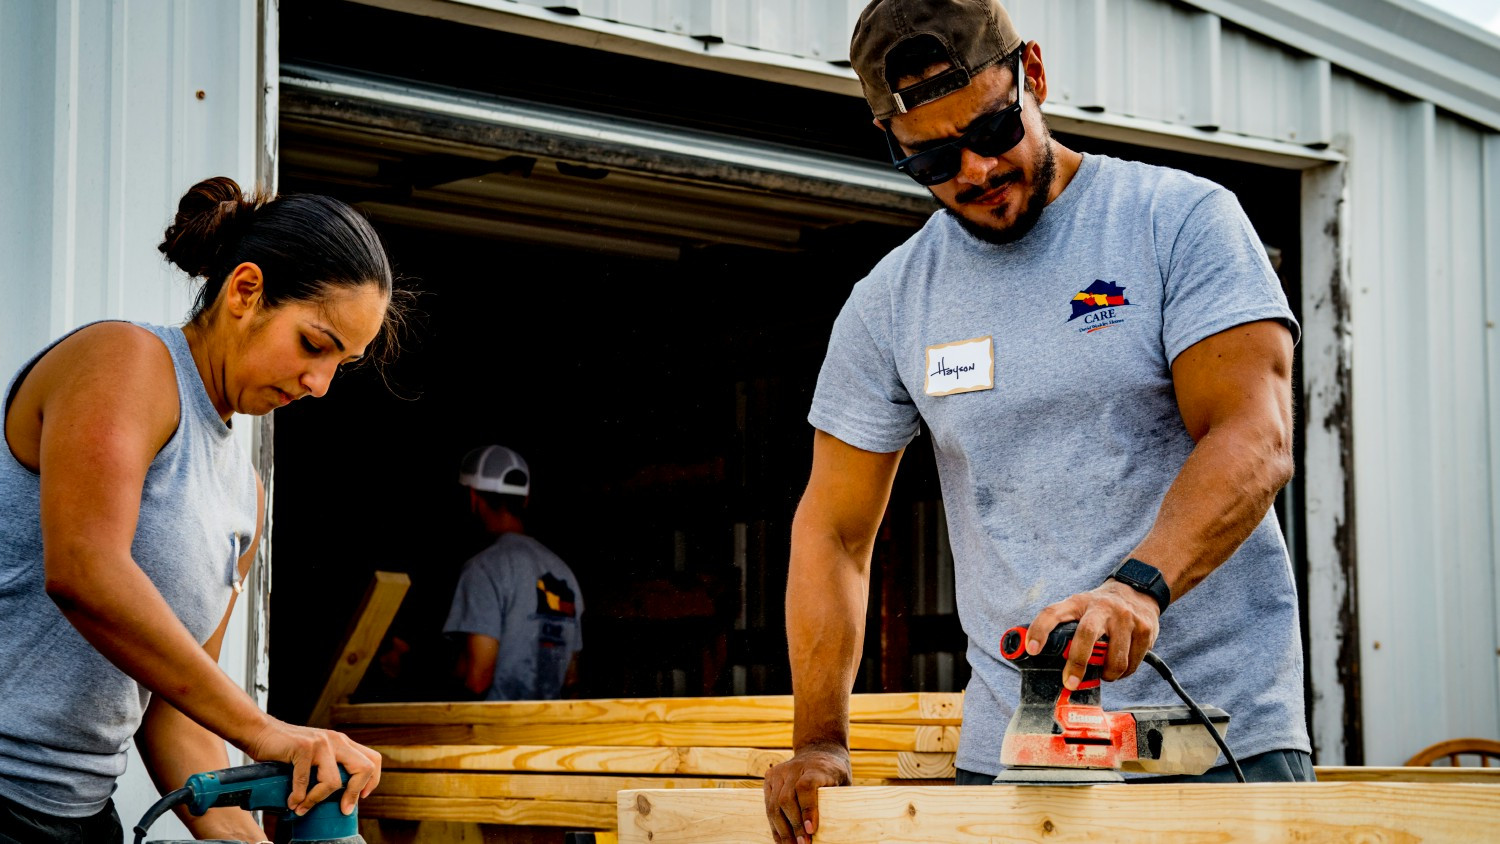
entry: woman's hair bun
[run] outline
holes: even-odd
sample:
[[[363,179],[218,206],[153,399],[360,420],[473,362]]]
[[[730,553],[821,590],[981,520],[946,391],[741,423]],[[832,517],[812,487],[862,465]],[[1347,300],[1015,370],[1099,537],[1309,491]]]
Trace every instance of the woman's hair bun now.
[[[233,253],[233,248],[250,224],[256,210],[267,201],[263,196],[245,196],[234,179],[221,176],[204,180],[193,186],[180,200],[175,218],[165,231],[163,240],[158,247],[166,259],[185,271],[189,276],[213,279],[228,272],[230,267],[222,266]]]

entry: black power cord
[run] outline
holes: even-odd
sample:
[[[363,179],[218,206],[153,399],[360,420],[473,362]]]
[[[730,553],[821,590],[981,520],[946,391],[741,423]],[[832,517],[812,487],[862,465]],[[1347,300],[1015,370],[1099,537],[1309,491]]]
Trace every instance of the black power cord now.
[[[1199,706],[1192,699],[1177,681],[1165,662],[1151,650],[1144,655],[1144,660],[1157,670],[1211,734],[1233,771],[1238,782],[1245,783],[1246,779],[1239,765],[1219,732]]]
[[[171,792],[152,805],[140,822],[133,830],[135,836],[134,840],[135,844],[142,844],[147,831],[157,818],[175,806],[187,803],[192,797],[192,791],[185,787]]]

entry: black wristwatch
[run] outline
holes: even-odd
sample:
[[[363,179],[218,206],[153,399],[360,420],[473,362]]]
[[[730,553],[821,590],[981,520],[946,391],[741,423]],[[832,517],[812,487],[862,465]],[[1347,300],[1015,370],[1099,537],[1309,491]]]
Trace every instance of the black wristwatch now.
[[[1118,566],[1107,579],[1114,579],[1136,590],[1152,596],[1157,602],[1161,612],[1165,611],[1171,600],[1171,592],[1162,574],[1157,568],[1134,558],[1129,558]]]

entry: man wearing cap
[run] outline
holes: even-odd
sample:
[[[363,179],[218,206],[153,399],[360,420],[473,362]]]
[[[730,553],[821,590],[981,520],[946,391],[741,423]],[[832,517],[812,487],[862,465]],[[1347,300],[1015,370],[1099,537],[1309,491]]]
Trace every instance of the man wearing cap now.
[[[1228,742],[1251,780],[1310,780],[1310,746],[1304,726],[1302,655],[1293,571],[1270,504],[1293,470],[1290,365],[1298,327],[1256,235],[1231,192],[1187,173],[1068,150],[1051,137],[1038,109],[1049,93],[1040,45],[1024,41],[996,0],[873,0],[859,17],[849,55],[898,169],[928,187],[944,208],[856,285],[834,326],[809,417],[816,431],[811,477],[794,522],[787,602],[788,630],[796,707],[795,756],[766,776],[767,813],[778,842],[809,838],[816,829],[817,787],[849,783],[848,699],[861,651],[871,550],[903,449],[925,423],[934,442],[954,558],[957,600],[972,669],[958,754],[959,784],[989,783],[999,771],[1002,736],[1019,695],[1019,674],[997,654],[1004,629],[1029,622],[1033,648],[1061,621],[1079,621],[1065,683],[1075,688],[1094,641],[1109,635],[1107,707],[1178,702],[1160,676],[1135,670],[1148,648],[1158,651],[1190,692],[1231,712]]]
[[[443,632],[463,636],[464,645],[457,674],[469,691],[488,700],[559,699],[576,674],[576,657],[582,646],[580,619],[585,606],[574,575],[565,562],[525,532],[524,521],[530,488],[529,468],[522,456],[503,446],[493,445],[468,452],[461,464],[460,483],[469,488],[469,507],[496,541],[464,564]]]

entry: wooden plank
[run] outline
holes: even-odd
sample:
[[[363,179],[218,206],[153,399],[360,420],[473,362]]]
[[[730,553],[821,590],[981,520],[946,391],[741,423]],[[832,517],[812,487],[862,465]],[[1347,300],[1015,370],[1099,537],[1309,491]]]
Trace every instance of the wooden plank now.
[[[616,816],[616,804],[528,799],[490,798],[382,796],[379,792],[360,800],[360,816],[378,819],[424,820],[597,829],[608,829],[614,827]]]
[[[896,753],[896,767],[894,771],[876,767],[875,763],[880,760],[861,761],[861,755],[869,752],[851,751],[851,761],[853,766],[854,776],[880,776],[903,779],[952,779],[956,776],[955,753],[934,753],[900,752]]]
[[[344,730],[354,740],[367,745],[409,744],[446,745],[469,744],[512,745],[687,747],[748,747],[789,750],[792,740],[791,723],[699,723],[653,722],[629,724],[440,724],[349,727]],[[850,725],[850,749],[956,753],[960,734],[958,727],[859,723]]]
[[[329,725],[334,706],[344,702],[358,686],[397,612],[411,582],[407,574],[377,571],[373,576],[352,621],[329,677],[306,723],[312,726],[325,727]]]
[[[1479,767],[1388,767],[1362,766],[1317,766],[1313,769],[1319,782],[1417,782],[1440,783],[1487,783],[1500,786],[1500,767],[1485,768]]]
[[[685,788],[763,788],[763,778],[695,777],[657,777],[634,775],[599,775],[556,773],[508,773],[387,770],[382,775],[378,793],[389,796],[458,797],[492,797],[590,802],[613,802],[621,790]],[[953,779],[933,779],[856,778],[853,784],[861,786],[890,786],[899,785],[928,787],[953,784]]]
[[[1165,841],[1214,842],[1234,840],[1336,844],[1351,841],[1492,842],[1500,825],[1500,787],[1474,784],[1391,783],[1263,783],[1253,784],[1110,785],[1087,787],[1008,786],[856,788],[822,789],[817,844],[990,844],[994,842],[1061,842],[1106,841],[1128,844]],[[744,790],[622,791],[618,802],[619,844],[771,844],[762,795]]]
[[[388,796],[540,799],[562,801],[613,803],[619,791],[635,789],[708,788],[762,788],[763,780],[756,778],[661,777],[531,773],[457,773],[446,771],[417,772],[411,771],[388,771],[383,773],[377,794]]]
[[[792,722],[793,715],[791,695],[676,698],[604,699],[550,701],[498,702],[377,703],[335,706],[334,722],[343,725],[422,724],[560,724],[665,722],[706,723]],[[851,695],[850,720],[854,723],[912,724],[936,726],[961,726],[963,693],[882,693]]]
[[[359,826],[360,835],[370,844],[565,844],[566,828],[535,826],[525,826],[429,820],[418,821],[362,817]]]
[[[550,746],[460,745],[413,746],[381,745],[373,748],[382,754],[384,767],[394,769],[435,769],[473,771],[517,771],[758,777],[790,755],[789,751],[745,748],[640,748],[585,746],[557,747]]]
[[[769,768],[791,757],[791,750],[741,748],[687,747],[676,748],[577,746],[561,747],[522,745],[383,745],[372,748],[381,753],[387,769],[430,769],[473,771],[517,771],[762,777]],[[879,751],[851,751],[851,761],[854,777],[919,779],[950,778],[954,776],[953,754]]]
[[[359,819],[359,833],[367,844],[494,844],[493,838],[485,833],[494,829],[511,829],[489,825],[482,827],[478,824],[435,821],[409,821],[373,818],[366,815]],[[545,829],[550,833],[555,833],[556,829]]]

